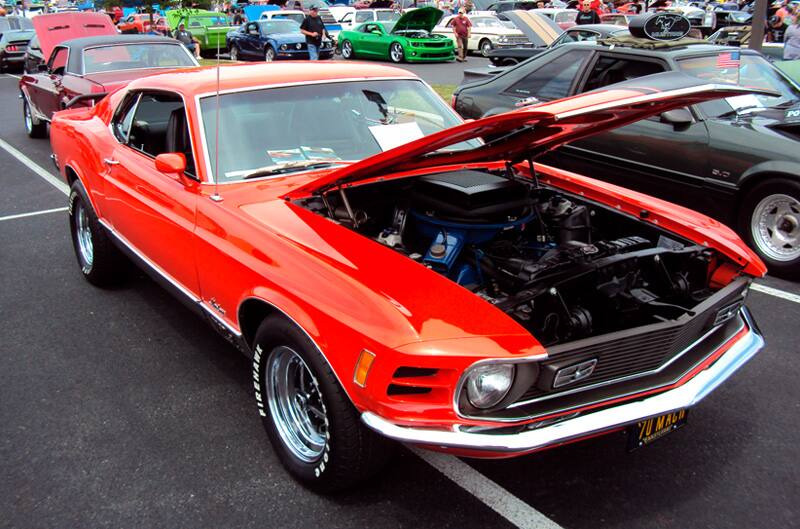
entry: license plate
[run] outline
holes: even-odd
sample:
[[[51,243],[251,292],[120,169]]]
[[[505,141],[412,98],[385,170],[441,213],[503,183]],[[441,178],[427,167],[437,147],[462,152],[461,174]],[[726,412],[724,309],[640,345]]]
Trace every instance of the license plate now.
[[[629,427],[628,432],[628,450],[632,451],[648,445],[685,425],[687,421],[688,410],[680,410],[670,413],[641,421]]]

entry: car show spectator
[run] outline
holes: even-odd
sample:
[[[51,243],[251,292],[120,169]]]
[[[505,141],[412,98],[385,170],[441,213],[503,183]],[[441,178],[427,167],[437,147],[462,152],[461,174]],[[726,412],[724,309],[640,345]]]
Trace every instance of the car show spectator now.
[[[595,24],[600,23],[600,18],[596,11],[592,7],[592,0],[583,0],[581,3],[581,10],[577,15],[575,21],[576,25]]]
[[[196,58],[200,58],[200,42],[193,36],[191,32],[187,31],[184,23],[180,23],[172,37],[181,42]]]
[[[793,23],[787,27],[784,36],[784,45],[783,60],[796,60],[800,59],[800,14],[794,16]]]
[[[468,40],[471,34],[471,30],[472,24],[467,16],[465,16],[465,10],[462,8],[452,22],[453,31],[456,38],[457,50],[457,55],[456,60],[460,62],[466,62],[466,57],[468,45]]]
[[[309,10],[300,27],[301,32],[306,36],[306,41],[310,60],[319,60],[319,52],[322,42],[323,35],[329,36],[325,27],[324,23],[318,13],[318,8],[315,4]]]

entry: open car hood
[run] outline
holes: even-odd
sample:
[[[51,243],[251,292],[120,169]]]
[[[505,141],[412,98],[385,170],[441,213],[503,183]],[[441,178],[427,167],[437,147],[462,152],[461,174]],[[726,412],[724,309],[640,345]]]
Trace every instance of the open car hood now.
[[[564,31],[551,19],[534,11],[516,10],[512,10],[502,13],[503,17],[510,21],[533,43],[535,47],[547,47],[561,35]]]
[[[750,93],[775,94],[771,92],[728,84],[709,84],[679,72],[666,72],[643,77],[572,97],[533,106],[465,123],[418,139],[330,172],[302,187],[298,192],[320,192],[341,185],[399,172],[453,164],[462,164],[503,160],[514,163],[536,158],[560,145],[632,123],[669,110],[714,99]],[[486,143],[476,148],[464,150],[445,150],[450,146],[476,138],[487,139]]]
[[[424,7],[409,11],[402,15],[395,24],[392,30],[393,33],[400,31],[411,30],[424,30],[430,33],[444,15],[444,12],[434,7]]]
[[[39,40],[44,59],[48,59],[53,48],[65,41],[77,38],[106,35],[116,35],[117,31],[110,17],[104,13],[72,12],[48,14],[39,15],[32,18],[33,25]]]

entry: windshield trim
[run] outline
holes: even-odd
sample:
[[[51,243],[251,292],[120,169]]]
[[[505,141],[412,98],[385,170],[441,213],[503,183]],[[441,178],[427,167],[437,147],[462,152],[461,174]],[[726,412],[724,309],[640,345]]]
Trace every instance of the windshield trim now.
[[[212,158],[208,147],[201,103],[202,99],[216,97],[217,92],[206,92],[195,96],[195,112],[198,117],[198,123],[203,160],[204,175],[201,179],[201,184],[224,185],[240,184],[244,182],[249,183],[256,183],[264,180],[297,175],[305,172],[320,171],[320,169],[311,169],[307,171],[299,171],[288,174],[272,175],[244,180],[240,180],[224,182],[216,182],[216,176],[212,170]],[[360,77],[309,81],[296,81],[284,83],[270,84],[229,89],[220,91],[218,95],[223,95],[297,86],[359,82],[388,81],[414,81],[422,83],[427,89],[435,93],[432,87],[425,81],[415,76],[385,76],[364,78]],[[445,101],[443,106],[460,123],[464,119],[451,107]],[[321,169],[325,172],[330,169]]]
[[[162,41],[146,41],[144,42],[134,42],[118,43],[106,45],[97,45],[84,48],[81,52],[80,64],[81,70],[80,77],[84,77],[88,75],[102,74],[115,72],[160,69],[169,69],[195,67],[200,65],[195,58],[186,47],[179,43],[166,42]],[[113,47],[137,45],[141,45],[145,44],[155,44],[171,46],[179,46],[192,63],[192,66],[175,66],[153,67],[106,70],[94,72],[86,72],[85,52],[97,49]]]

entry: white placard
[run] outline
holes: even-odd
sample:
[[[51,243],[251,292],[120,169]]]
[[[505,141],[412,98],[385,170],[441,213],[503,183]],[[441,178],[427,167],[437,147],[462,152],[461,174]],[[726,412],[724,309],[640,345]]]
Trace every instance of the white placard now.
[[[425,136],[416,122],[408,123],[372,126],[369,127],[370,132],[378,143],[382,151],[386,151],[393,148],[400,146]]]
[[[738,109],[748,107],[759,107],[763,106],[757,97],[753,94],[745,94],[745,95],[730,97],[726,98],[726,101],[731,105],[733,109]]]

